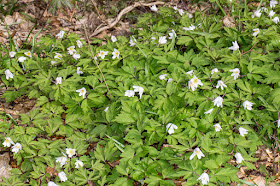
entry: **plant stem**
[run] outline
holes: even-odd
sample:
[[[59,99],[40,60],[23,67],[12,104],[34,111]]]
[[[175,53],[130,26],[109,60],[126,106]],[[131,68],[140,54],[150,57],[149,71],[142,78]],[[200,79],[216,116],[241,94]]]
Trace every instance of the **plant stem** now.
[[[247,15],[247,0],[244,0],[244,4],[245,8],[244,13],[244,17],[248,16]]]
[[[97,62],[95,58],[94,59],[94,55],[90,44],[88,35],[85,25],[83,25],[84,27],[84,29],[88,45],[88,47],[91,53],[93,60],[95,63],[95,64],[99,70],[104,81],[107,88],[108,92],[110,96],[110,102],[111,102],[113,98],[110,91],[107,83],[102,71]]]
[[[258,10],[259,10],[262,4],[263,0],[261,0],[257,9]]]
[[[221,6],[218,0],[216,0],[216,4],[217,4],[219,8],[222,12],[224,15],[225,17],[226,15],[226,14],[222,7]]]
[[[170,129],[171,125],[170,125],[168,129],[166,131],[164,135],[161,139],[159,144],[158,145],[157,150],[159,150],[163,142],[163,141],[165,138],[169,129]],[[166,126],[165,127],[166,129]]]

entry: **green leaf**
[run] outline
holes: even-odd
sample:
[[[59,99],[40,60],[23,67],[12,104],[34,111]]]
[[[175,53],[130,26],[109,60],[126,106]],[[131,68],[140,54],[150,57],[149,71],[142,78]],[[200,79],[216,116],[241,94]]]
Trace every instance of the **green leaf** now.
[[[206,161],[205,162],[204,167],[208,168],[209,169],[214,169],[219,168],[219,166],[215,160],[208,160]]]
[[[131,114],[123,112],[117,116],[114,121],[115,121],[122,124],[130,124],[135,122],[135,119],[134,118]]]

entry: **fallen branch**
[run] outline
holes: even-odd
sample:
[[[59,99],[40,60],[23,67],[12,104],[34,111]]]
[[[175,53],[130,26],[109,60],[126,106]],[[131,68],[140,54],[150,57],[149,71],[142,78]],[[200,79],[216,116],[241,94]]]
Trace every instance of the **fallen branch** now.
[[[146,3],[142,2],[138,2],[134,3],[134,5],[129,6],[123,9],[112,22],[108,25],[100,28],[100,24],[97,28],[93,33],[93,34],[90,35],[90,37],[96,36],[97,35],[105,30],[112,28],[120,21],[122,16],[127,13],[131,11],[135,8],[141,6],[146,6],[161,5],[166,3],[164,2],[156,1],[158,2]],[[104,24],[103,22],[102,24]]]
[[[94,55],[90,44],[88,35],[85,25],[83,25],[84,27],[84,29],[88,45],[90,51],[93,59],[95,63],[101,74],[107,88],[108,92],[110,96],[110,101],[112,100],[112,96],[107,83],[102,71],[99,66],[95,58],[93,57],[96,55]]]

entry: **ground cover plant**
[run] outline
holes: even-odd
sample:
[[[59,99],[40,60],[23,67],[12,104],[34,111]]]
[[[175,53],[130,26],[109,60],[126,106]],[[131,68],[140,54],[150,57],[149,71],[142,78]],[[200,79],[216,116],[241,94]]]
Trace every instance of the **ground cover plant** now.
[[[19,122],[2,112],[1,133],[2,145],[12,152],[18,167],[11,170],[12,176],[4,181],[2,185],[129,185],[137,184],[158,185],[175,185],[176,180],[186,185],[226,185],[232,182],[242,182],[236,175],[239,168],[245,166],[249,169],[256,169],[252,162],[257,160],[254,156],[258,146],[268,142],[266,137],[277,133],[279,125],[279,84],[279,52],[280,40],[277,11],[279,6],[274,0],[250,10],[246,2],[240,4],[236,2],[223,2],[216,4],[220,9],[221,14],[207,16],[201,12],[191,14],[176,7],[151,7],[151,12],[141,16],[131,37],[127,38],[123,36],[107,38],[107,43],[103,46],[101,40],[95,39],[90,46],[77,35],[60,31],[55,37],[48,35],[21,48],[11,40],[10,46],[1,46],[2,51],[0,71],[2,81],[8,89],[3,96],[8,103],[25,94],[35,99],[37,108],[28,114],[22,114]],[[228,6],[230,10],[229,15],[235,19],[231,27],[226,27],[222,21],[225,13],[221,6]]]

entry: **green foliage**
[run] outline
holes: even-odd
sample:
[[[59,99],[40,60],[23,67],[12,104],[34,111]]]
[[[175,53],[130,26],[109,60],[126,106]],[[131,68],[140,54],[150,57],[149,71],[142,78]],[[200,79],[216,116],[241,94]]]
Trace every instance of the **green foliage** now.
[[[53,181],[62,185],[85,185],[92,182],[98,185],[131,185],[135,182],[145,183],[149,185],[175,185],[173,180],[178,179],[184,180],[186,185],[194,185],[202,182],[197,179],[205,172],[209,175],[209,185],[226,184],[239,181],[236,173],[241,165],[251,169],[256,169],[252,162],[256,161],[254,154],[263,141],[263,137],[279,130],[275,124],[279,118],[279,63],[279,29],[273,25],[270,19],[265,16],[253,19],[250,12],[238,20],[244,26],[244,30],[224,27],[220,21],[222,17],[218,15],[207,16],[200,12],[196,12],[191,19],[187,13],[181,16],[171,8],[163,7],[157,12],[145,14],[138,19],[137,27],[142,29],[136,30],[132,38],[118,37],[116,43],[107,38],[107,44],[102,45],[96,40],[95,44],[88,46],[76,34],[65,35],[61,38],[43,37],[34,46],[34,54],[23,62],[19,62],[19,57],[26,56],[27,48],[17,52],[14,58],[7,53],[15,50],[13,44],[0,59],[1,80],[9,89],[3,95],[7,102],[14,101],[18,96],[26,95],[37,100],[36,104],[38,108],[27,114],[22,114],[20,121],[16,124],[3,113],[3,119],[0,139],[4,141],[6,136],[22,145],[22,149],[14,153],[18,168],[12,170],[12,176],[3,183],[7,185],[38,185]],[[56,173],[64,171],[68,180],[62,183],[57,175],[48,173],[47,168],[55,169]],[[237,12],[245,10],[234,1],[235,10],[232,16],[236,16]],[[71,45],[81,57],[76,60],[70,50]],[[228,49],[236,40],[240,48],[233,51]],[[258,27],[262,31],[256,36],[252,36],[252,29]],[[165,41],[159,42],[159,37],[171,35],[174,37]],[[223,100],[222,105],[213,105],[218,96]],[[67,160],[64,166],[56,160],[65,156]],[[83,166],[75,169],[77,160],[83,161]],[[233,78],[235,68],[240,69],[240,74]],[[220,79],[227,87],[217,88]],[[74,156],[69,156],[69,149],[76,149]],[[7,68],[14,76],[7,79]],[[219,131],[213,125],[218,123],[223,129]],[[96,60],[105,78],[103,78],[94,60]],[[247,135],[240,133],[240,128],[248,131]],[[244,160],[235,157],[236,153],[240,153]],[[77,40],[82,41],[83,46],[79,49]],[[252,107],[244,105],[247,101],[253,103]],[[196,26],[194,30],[185,30],[192,25]],[[135,45],[130,46],[134,39]],[[219,71],[213,73],[215,68]],[[119,56],[115,53],[118,49]]]

